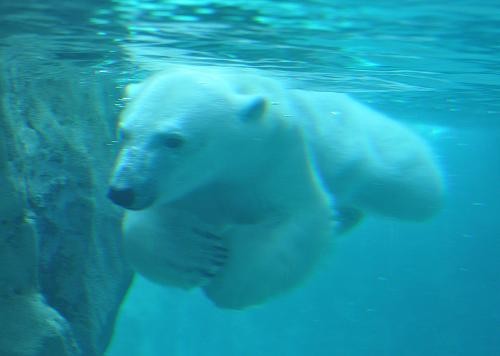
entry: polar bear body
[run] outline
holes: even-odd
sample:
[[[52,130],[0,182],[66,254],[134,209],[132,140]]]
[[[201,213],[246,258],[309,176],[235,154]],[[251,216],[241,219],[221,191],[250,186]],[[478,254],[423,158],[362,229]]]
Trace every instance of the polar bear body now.
[[[185,288],[202,287],[210,298],[220,307],[239,308],[260,303],[299,284],[314,268],[343,224],[355,222],[363,212],[372,212],[398,218],[418,220],[431,216],[440,205],[442,186],[439,170],[427,145],[406,128],[341,94],[288,90],[278,81],[254,74],[219,68],[181,67],[157,74],[141,84],[129,86],[128,93],[132,101],[122,115],[119,129],[123,145],[112,176],[109,197],[116,203],[128,209],[124,222],[124,245],[127,256],[137,271],[158,282]],[[342,212],[354,212],[354,218],[344,220]]]

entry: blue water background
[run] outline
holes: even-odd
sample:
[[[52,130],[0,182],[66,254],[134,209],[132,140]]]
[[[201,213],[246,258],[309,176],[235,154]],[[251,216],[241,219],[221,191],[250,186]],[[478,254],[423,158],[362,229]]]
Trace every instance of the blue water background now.
[[[93,68],[98,76],[118,78],[120,85],[140,79],[169,63],[185,63],[247,66],[265,69],[277,77],[292,78],[304,89],[346,92],[418,130],[432,145],[446,173],[447,197],[443,212],[430,222],[412,224],[383,219],[368,218],[355,231],[338,239],[335,249],[316,274],[303,287],[266,305],[241,312],[218,310],[199,293],[160,288],[138,277],[123,305],[108,356],[282,355],[411,356],[500,355],[500,56],[500,4],[496,1],[299,1],[129,1],[26,1],[1,3],[0,49],[16,62],[18,50],[33,55],[30,60],[37,75],[56,75],[49,62],[66,61]],[[50,60],[37,56],[40,41],[53,50]]]

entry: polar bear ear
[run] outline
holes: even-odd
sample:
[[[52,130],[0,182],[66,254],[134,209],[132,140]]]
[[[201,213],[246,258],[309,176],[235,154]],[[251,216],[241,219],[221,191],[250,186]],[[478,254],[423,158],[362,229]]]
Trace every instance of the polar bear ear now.
[[[143,84],[141,83],[130,83],[132,84],[128,84],[125,88],[125,96],[128,98],[133,98],[137,97],[143,86]]]
[[[266,110],[267,104],[267,100],[263,96],[255,95],[244,95],[241,101],[243,102],[243,106],[240,112],[240,117],[245,121],[252,121],[260,119],[264,114]]]

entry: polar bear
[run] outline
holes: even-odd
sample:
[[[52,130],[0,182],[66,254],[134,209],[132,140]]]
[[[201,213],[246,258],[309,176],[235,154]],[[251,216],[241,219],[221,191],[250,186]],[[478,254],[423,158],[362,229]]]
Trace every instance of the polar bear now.
[[[440,170],[428,145],[408,129],[342,94],[288,89],[278,80],[237,69],[181,66],[156,74],[142,83],[128,85],[127,94],[131,101],[121,115],[118,131],[122,144],[110,181],[108,196],[114,203],[127,209],[123,225],[125,253],[132,266],[146,277],[159,283],[188,289],[199,286],[218,307],[238,309],[261,303],[296,286],[308,276],[328,249],[337,234],[355,225],[366,212],[409,220],[421,220],[432,216],[441,206],[443,186]]]

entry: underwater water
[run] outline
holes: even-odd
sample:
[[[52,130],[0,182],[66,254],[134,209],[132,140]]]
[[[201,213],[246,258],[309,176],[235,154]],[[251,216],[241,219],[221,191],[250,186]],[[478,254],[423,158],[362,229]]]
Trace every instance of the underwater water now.
[[[262,69],[279,78],[293,79],[298,87],[310,90],[345,92],[415,129],[430,143],[445,173],[446,201],[443,209],[432,221],[409,223],[369,216],[356,229],[336,241],[334,251],[303,286],[264,305],[242,311],[219,310],[198,291],[187,292],[156,286],[138,276],[123,301],[107,356],[208,355],[305,355],[500,356],[500,56],[500,4],[496,1],[348,1],[194,0],[148,1],[134,0],[38,1],[0,2],[0,51],[4,67],[23,61],[27,69],[22,75],[32,81],[65,75],[57,69],[62,62],[77,71],[89,70],[98,78],[116,82],[117,93],[128,83],[138,81],[169,63],[250,67]],[[113,103],[117,114],[124,104],[118,99]]]

